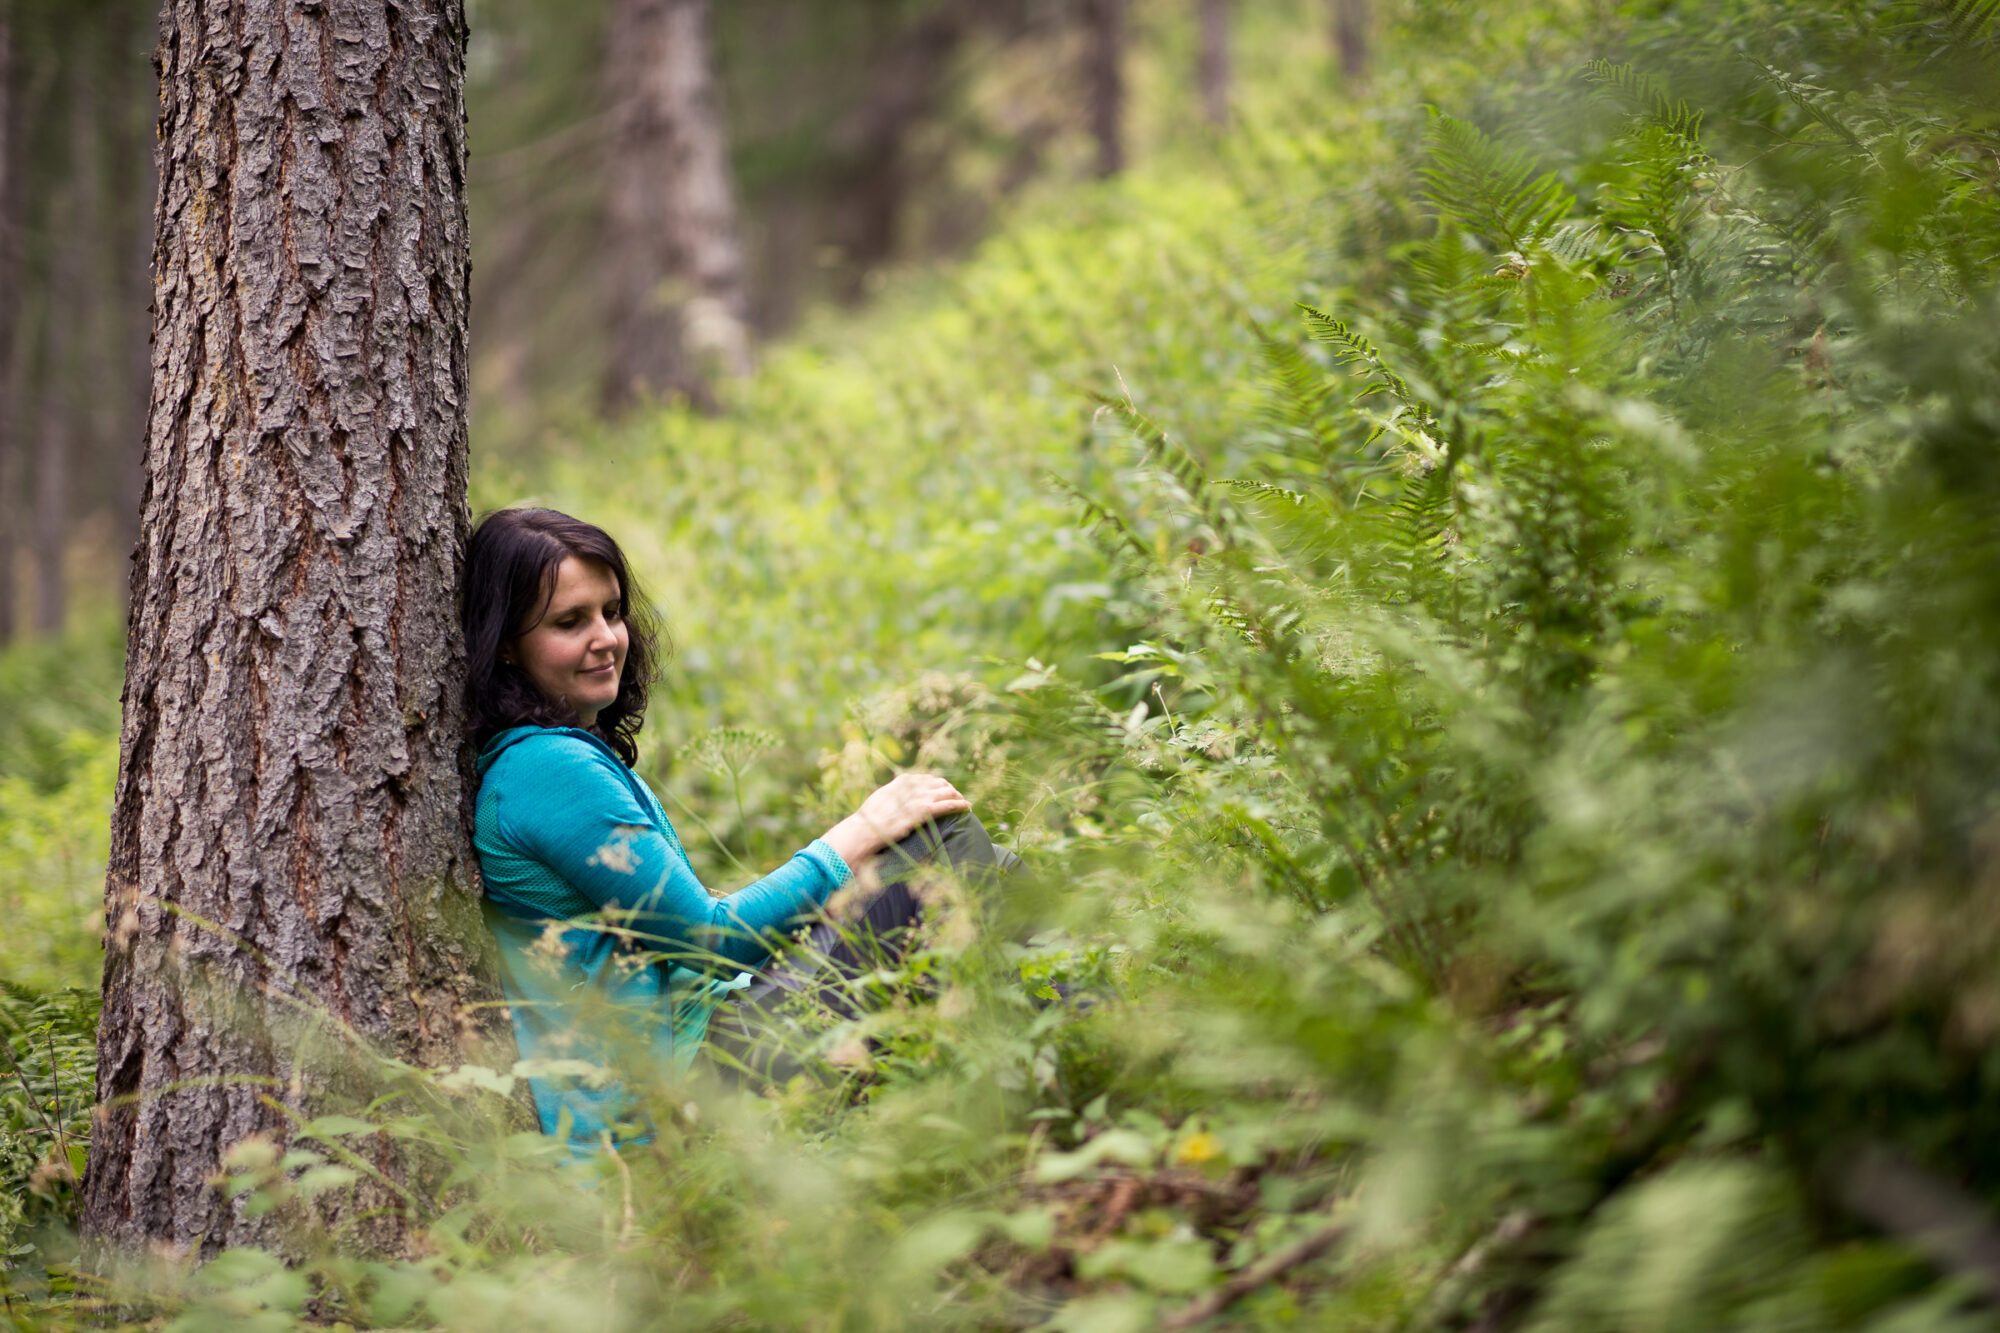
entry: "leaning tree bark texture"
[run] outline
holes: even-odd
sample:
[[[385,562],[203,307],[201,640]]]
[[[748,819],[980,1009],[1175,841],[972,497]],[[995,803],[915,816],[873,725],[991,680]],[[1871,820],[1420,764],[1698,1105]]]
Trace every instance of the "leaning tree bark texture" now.
[[[253,1135],[284,1144],[291,1115],[333,1106],[374,1069],[361,1047],[428,1065],[456,1060],[471,1036],[465,1001],[484,997],[465,816],[459,708],[463,658],[453,609],[466,515],[467,250],[462,0],[168,0],[161,22],[152,380],[141,542],[134,561],[119,777],[113,811],[96,1121],[84,1191],[84,1228],[102,1244],[284,1245],[280,1213],[256,1218],[210,1183],[227,1148]],[[387,1194],[366,1183],[353,1196],[320,1198],[320,1220],[363,1249],[395,1248],[404,1225]],[[379,1140],[351,1140],[392,1176],[402,1169]]]
[[[1211,125],[1224,126],[1229,121],[1231,94],[1230,41],[1230,0],[1200,0],[1200,41],[1199,74],[1205,118]]]
[[[611,344],[604,395],[606,407],[617,411],[643,392],[685,396],[699,406],[712,406],[711,377],[746,372],[750,356],[742,255],[719,96],[711,66],[707,0],[612,0],[608,77],[618,108],[607,201]]]
[[[1084,14],[1087,25],[1084,77],[1087,91],[1088,118],[1096,146],[1096,174],[1106,178],[1119,174],[1125,165],[1123,60],[1125,44],[1126,0],[1084,0]]]
[[[150,385],[149,319],[154,167],[151,145],[151,80],[134,77],[143,69],[147,54],[145,14],[139,4],[127,0],[114,6],[104,31],[110,57],[107,84],[113,95],[106,108],[112,119],[111,178],[116,184],[113,202],[104,222],[109,230],[113,295],[100,354],[119,372],[107,378],[114,389],[106,405],[105,460],[112,473],[111,505],[121,550],[128,550],[137,538],[144,463],[144,444]],[[130,90],[142,84],[145,96],[136,98]]]
[[[1344,78],[1352,85],[1367,79],[1371,62],[1372,26],[1373,18],[1371,0],[1333,0],[1333,37],[1336,55]]]
[[[38,383],[39,407],[34,459],[35,630],[44,635],[59,633],[67,620],[68,596],[66,558],[70,535],[72,461],[89,451],[87,396],[83,382],[89,369],[90,330],[94,325],[93,296],[88,286],[90,228],[73,222],[68,226],[55,226],[49,240],[47,315],[42,322]],[[88,75],[88,57],[73,51],[64,71],[65,178],[52,219],[96,218],[92,210],[97,130],[95,87]]]
[[[20,200],[16,153],[13,33],[9,6],[0,3],[0,645],[10,640],[17,627],[16,575],[19,433],[15,421],[13,399],[16,328],[20,305],[16,256],[16,219]]]

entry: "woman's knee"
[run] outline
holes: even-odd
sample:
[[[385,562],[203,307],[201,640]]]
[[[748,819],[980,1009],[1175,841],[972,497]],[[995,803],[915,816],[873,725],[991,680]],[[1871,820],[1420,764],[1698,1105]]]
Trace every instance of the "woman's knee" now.
[[[989,870],[1012,870],[1020,865],[1019,858],[994,843],[982,821],[971,810],[947,815],[923,825],[891,848],[885,858],[885,870],[897,867],[913,867],[930,862],[941,862],[962,873]]]

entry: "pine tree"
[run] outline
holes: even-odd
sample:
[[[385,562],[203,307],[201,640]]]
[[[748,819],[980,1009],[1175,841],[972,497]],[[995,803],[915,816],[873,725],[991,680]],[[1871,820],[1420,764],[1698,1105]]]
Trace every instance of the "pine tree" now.
[[[275,0],[174,0],[163,17],[156,316],[141,545],[134,564],[119,776],[112,821],[96,1119],[84,1192],[84,1229],[100,1243],[188,1248],[291,1244],[287,1218],[256,1212],[212,1183],[230,1147],[255,1136],[286,1147],[296,1122],[367,1088],[376,1057],[434,1065],[458,1060],[470,1035],[465,1002],[484,995],[465,818],[459,707],[463,662],[452,609],[465,534],[468,252],[465,208],[464,9],[458,0],[298,7]],[[360,1184],[317,1199],[318,1218],[363,1248],[394,1249],[409,1222],[405,1169],[386,1147],[363,1147]]]

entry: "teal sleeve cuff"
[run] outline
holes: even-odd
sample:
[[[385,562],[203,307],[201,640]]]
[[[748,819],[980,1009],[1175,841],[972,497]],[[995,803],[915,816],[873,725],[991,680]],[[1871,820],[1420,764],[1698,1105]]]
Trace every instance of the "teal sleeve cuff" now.
[[[818,865],[829,877],[832,889],[838,889],[852,878],[852,869],[834,848],[822,838],[817,838],[800,853]]]

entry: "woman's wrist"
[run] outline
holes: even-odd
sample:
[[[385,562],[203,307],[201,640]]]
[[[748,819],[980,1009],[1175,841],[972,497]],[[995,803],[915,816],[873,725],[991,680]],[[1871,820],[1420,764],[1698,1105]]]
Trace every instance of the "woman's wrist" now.
[[[823,834],[823,840],[847,863],[851,870],[858,870],[861,864],[881,848],[883,844],[870,827],[857,816],[848,816]]]

